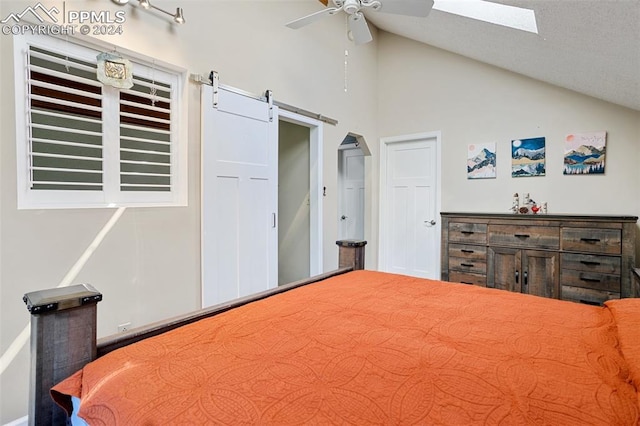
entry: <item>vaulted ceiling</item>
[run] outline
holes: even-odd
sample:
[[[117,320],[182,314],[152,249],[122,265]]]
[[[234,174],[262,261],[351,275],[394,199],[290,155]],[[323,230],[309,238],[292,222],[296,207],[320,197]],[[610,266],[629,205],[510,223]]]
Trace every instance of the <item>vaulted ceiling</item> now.
[[[420,18],[388,14],[370,11],[365,12],[368,22],[379,29],[402,36],[587,95],[640,111],[640,0],[491,0],[497,3],[535,10],[538,34],[516,30],[448,13],[433,9],[427,17]],[[463,2],[467,0],[448,0]]]

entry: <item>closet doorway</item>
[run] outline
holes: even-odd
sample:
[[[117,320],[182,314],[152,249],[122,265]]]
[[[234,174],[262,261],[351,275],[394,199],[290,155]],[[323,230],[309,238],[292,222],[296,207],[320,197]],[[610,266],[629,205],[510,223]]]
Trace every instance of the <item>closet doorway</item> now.
[[[321,218],[322,206],[321,175],[322,171],[321,158],[321,144],[322,122],[280,109],[279,115],[278,160],[278,285],[294,282],[322,272],[322,227]]]

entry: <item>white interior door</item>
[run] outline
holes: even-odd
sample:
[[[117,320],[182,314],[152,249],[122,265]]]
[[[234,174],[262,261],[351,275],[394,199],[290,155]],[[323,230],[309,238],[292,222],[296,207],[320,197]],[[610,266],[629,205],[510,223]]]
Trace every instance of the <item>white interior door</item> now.
[[[339,219],[340,223],[340,239],[351,239],[364,240],[364,194],[365,190],[364,181],[364,153],[358,148],[354,149],[345,149],[341,150],[341,161],[339,169],[339,177],[341,190]]]
[[[223,88],[218,88],[218,107],[213,107],[213,90],[211,86],[204,85],[202,91],[202,301],[203,308],[277,286],[277,202],[278,130],[277,107],[273,119],[269,119],[269,105],[264,101]]]
[[[381,269],[390,272],[420,277],[436,279],[440,276],[439,265],[440,229],[438,224],[439,200],[439,165],[438,144],[439,134],[430,134],[384,139],[381,146],[381,226],[380,257]]]

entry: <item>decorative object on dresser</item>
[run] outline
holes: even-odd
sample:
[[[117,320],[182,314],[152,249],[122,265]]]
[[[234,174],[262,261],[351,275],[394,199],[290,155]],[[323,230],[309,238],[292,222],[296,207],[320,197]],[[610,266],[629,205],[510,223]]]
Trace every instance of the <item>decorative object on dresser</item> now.
[[[471,284],[591,304],[600,304],[609,299],[625,297],[640,297],[640,284],[632,284],[632,271],[634,267],[636,216],[610,216],[606,215],[586,216],[557,214],[529,215],[442,212],[442,280]]]

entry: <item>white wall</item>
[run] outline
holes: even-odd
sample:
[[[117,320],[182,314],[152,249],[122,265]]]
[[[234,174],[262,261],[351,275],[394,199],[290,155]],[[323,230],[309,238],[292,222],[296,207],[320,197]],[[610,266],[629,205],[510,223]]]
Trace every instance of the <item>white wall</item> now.
[[[430,131],[442,131],[442,211],[507,212],[514,192],[529,193],[537,202],[548,201],[549,213],[640,215],[640,200],[638,186],[640,139],[640,112],[620,107],[411,41],[381,31],[378,36],[379,56],[379,136],[384,137]],[[567,134],[601,130],[608,131],[605,176],[562,176],[564,139]],[[511,178],[510,141],[513,139],[546,136],[546,177]],[[468,143],[497,142],[497,179],[468,180],[466,176],[466,161]]]
[[[324,199],[324,270],[337,267],[337,220],[337,147],[347,132],[354,130],[376,139],[376,70],[377,56],[375,43],[354,50],[346,38],[343,20],[334,17],[323,24],[296,31],[283,27],[286,22],[317,10],[323,6],[310,1],[225,1],[155,0],[154,4],[167,10],[182,6],[187,23],[181,27],[169,24],[163,15],[136,9],[137,2],[121,7],[109,1],[65,0],[66,10],[127,10],[123,36],[102,36],[104,41],[187,68],[191,72],[207,75],[212,70],[219,71],[222,83],[258,94],[270,88],[277,100],[337,119],[338,126],[324,125],[324,176],[328,194]],[[200,304],[200,159],[199,86],[189,84],[189,207],[127,209],[74,281],[91,283],[105,295],[98,307],[99,337],[116,332],[118,324],[130,321],[136,326],[196,309]],[[0,263],[0,355],[4,354],[30,320],[22,299],[25,292],[56,286],[60,282],[115,211],[107,209],[18,211],[16,207],[15,113],[12,101],[14,96],[11,36],[0,35],[1,76],[0,135]],[[29,354],[25,346],[0,378],[0,424],[22,417],[27,413]],[[0,18],[34,4],[30,1],[1,1]],[[349,47],[349,91],[344,93],[344,48]],[[41,2],[47,7],[63,8],[60,0]]]

